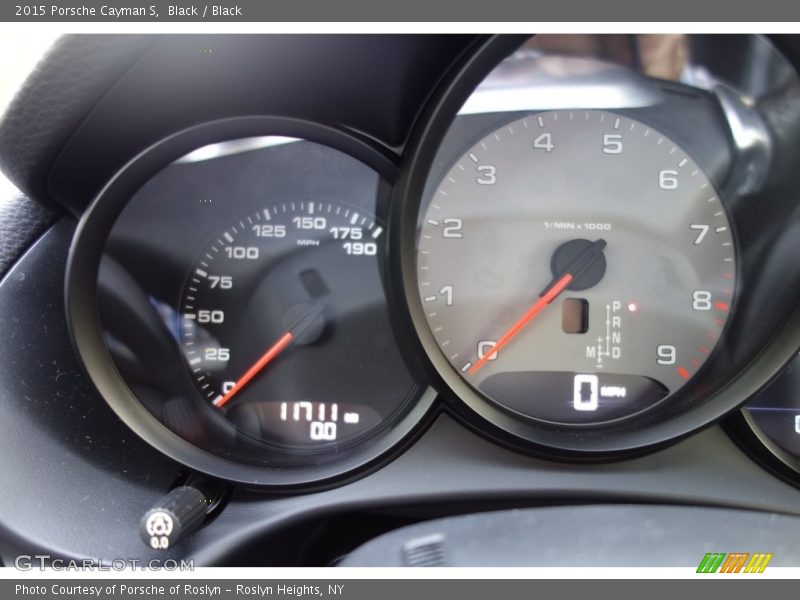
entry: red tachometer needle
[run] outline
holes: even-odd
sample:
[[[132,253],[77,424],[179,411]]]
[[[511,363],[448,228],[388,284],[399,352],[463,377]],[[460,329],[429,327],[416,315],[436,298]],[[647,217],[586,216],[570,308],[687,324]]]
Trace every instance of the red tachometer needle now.
[[[219,408],[223,406],[237,393],[254,377],[286,348],[290,345],[295,336],[290,332],[286,332],[260,357],[235,384],[229,391],[222,396],[217,397],[212,403]]]
[[[473,365],[468,370],[468,374],[474,374],[483,366],[503,347],[509,342],[546,306],[551,302],[562,292],[569,286],[573,279],[573,274],[566,273],[553,283],[537,301],[501,336],[492,349],[487,352]]]
[[[586,245],[565,265],[558,267],[558,249],[551,260],[551,268],[556,272],[555,277],[540,295],[539,299],[506,331],[490,350],[466,371],[471,375],[474,374],[496,355],[498,351],[511,341],[541,310],[551,302],[572,283],[579,283],[581,279],[603,256],[603,251],[607,244],[602,238],[590,243],[585,240]],[[602,276],[605,266],[599,276],[591,285],[596,284]],[[585,289],[587,282],[583,282],[580,289]],[[573,244],[578,240],[568,243]]]
[[[213,403],[217,408],[221,408],[250,381],[272,361],[278,356],[294,341],[308,331],[311,327],[321,316],[324,310],[323,305],[314,305],[304,314],[285,332],[277,340],[239,379],[229,391],[223,395],[216,398]]]
[[[490,350],[467,370],[470,375],[474,374],[496,355],[498,351],[508,343],[545,307],[551,302],[574,281],[578,283],[580,279],[603,255],[603,251],[607,244],[604,239],[599,239],[594,242],[590,243],[564,266],[555,272],[559,273],[544,290],[537,301],[507,330]]]

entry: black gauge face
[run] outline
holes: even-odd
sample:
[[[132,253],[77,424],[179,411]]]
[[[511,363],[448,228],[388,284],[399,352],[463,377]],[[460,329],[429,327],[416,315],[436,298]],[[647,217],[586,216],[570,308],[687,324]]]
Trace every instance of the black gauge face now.
[[[139,158],[113,180],[84,217],[70,276],[79,280],[70,289],[97,299],[74,301],[75,319],[83,318],[85,307],[97,304],[99,316],[74,329],[97,387],[122,419],[151,444],[187,466],[220,477],[251,484],[285,486],[315,483],[360,470],[395,446],[419,423],[435,398],[408,370],[396,339],[386,295],[385,243],[387,227],[377,214],[382,204],[380,175],[367,162],[384,169],[385,161],[357,143],[325,129],[318,134],[363,154],[363,162],[330,146],[296,138],[295,130],[315,132],[314,126],[248,119],[210,124],[181,134]],[[276,124],[282,135],[227,139],[230,127],[249,133]],[[94,274],[77,274],[94,259]]]
[[[178,317],[181,349],[198,394],[216,412],[252,438],[280,446],[310,448],[356,439],[379,427],[412,392],[402,371],[397,376],[398,357],[384,305],[377,258],[385,228],[370,214],[334,201],[298,199],[265,206],[221,230],[192,266],[181,294]]]
[[[716,347],[730,315],[736,286],[736,251],[728,216],[710,179],[680,145],[661,132],[632,118],[601,110],[562,110],[532,114],[493,131],[463,153],[433,191],[419,216],[416,262],[418,292],[427,325],[440,351],[456,374],[483,397],[518,416],[558,425],[586,425],[613,421],[641,412],[675,395],[699,372]]]

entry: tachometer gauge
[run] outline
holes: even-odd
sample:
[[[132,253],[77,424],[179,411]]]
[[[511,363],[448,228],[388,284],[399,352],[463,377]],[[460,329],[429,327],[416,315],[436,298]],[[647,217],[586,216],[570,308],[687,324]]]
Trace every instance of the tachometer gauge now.
[[[410,393],[402,373],[395,375],[392,366],[396,356],[385,311],[381,307],[382,290],[375,260],[384,229],[371,215],[336,202],[308,199],[277,203],[247,215],[220,232],[192,266],[182,292],[179,308],[180,344],[197,391],[215,411],[258,440],[281,445],[311,447],[345,441],[370,432],[390,414],[398,399]]]
[[[796,140],[777,121],[770,97],[723,72],[710,77],[721,46],[702,36],[544,36],[487,39],[432,100],[408,148],[392,201],[389,257],[399,277],[406,308],[403,313],[432,382],[452,412],[477,431],[521,450],[583,460],[607,459],[658,448],[715,421],[737,408],[796,353],[798,277],[797,201],[786,190],[795,190],[799,172],[785,159]],[[746,39],[780,64],[786,63],[767,41],[753,36]],[[785,81],[797,79],[787,68]]]
[[[533,114],[504,125],[470,147],[446,173],[419,214],[416,273],[421,310],[439,350],[459,377],[486,400],[521,417],[560,426],[599,424],[628,417],[669,399],[697,374],[714,351],[730,316],[736,289],[736,249],[727,213],[711,180],[679,144],[655,128],[627,116],[600,110],[559,110]]]

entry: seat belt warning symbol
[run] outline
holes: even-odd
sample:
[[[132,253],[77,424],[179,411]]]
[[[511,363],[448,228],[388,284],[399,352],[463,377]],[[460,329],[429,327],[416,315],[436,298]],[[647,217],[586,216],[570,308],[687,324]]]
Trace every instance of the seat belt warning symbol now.
[[[582,411],[595,411],[598,407],[599,381],[597,375],[585,374],[574,376],[574,386],[573,405],[575,410]]]

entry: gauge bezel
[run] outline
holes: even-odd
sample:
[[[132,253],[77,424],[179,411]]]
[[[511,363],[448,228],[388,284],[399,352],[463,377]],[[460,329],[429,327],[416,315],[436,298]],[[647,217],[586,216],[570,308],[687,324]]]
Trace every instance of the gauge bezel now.
[[[725,428],[732,439],[756,462],[790,484],[800,487],[800,457],[788,452],[775,443],[770,436],[766,434],[752,414],[748,409],[748,402],[725,422]],[[796,358],[776,374],[759,394],[765,395],[777,393],[771,390],[771,386],[779,384],[782,378],[787,376],[793,367],[800,359]],[[750,398],[751,402],[758,398]]]
[[[529,36],[495,36],[479,47],[461,69],[453,73],[434,96],[414,133],[405,157],[404,167],[394,191],[390,227],[390,256],[406,308],[403,315],[411,329],[416,332],[417,349],[427,360],[427,368],[436,388],[443,394],[451,410],[474,429],[487,433],[499,441],[526,451],[569,459],[595,460],[627,457],[634,453],[654,450],[715,422],[744,402],[764,385],[791,359],[800,343],[800,310],[796,304],[784,321],[784,326],[764,348],[753,348],[746,364],[724,381],[715,382],[720,388],[706,395],[692,408],[666,416],[650,410],[618,423],[596,428],[572,428],[548,426],[514,417],[481,395],[465,382],[443,354],[427,325],[418,291],[416,261],[416,230],[427,179],[440,145],[459,109],[475,88],[499,63],[526,40]],[[737,282],[741,291],[746,285],[737,261]]]
[[[772,439],[763,432],[745,406],[740,410],[740,416],[749,433],[753,438],[753,443],[761,447],[767,451],[768,455],[766,458],[778,463],[782,471],[787,469],[795,476],[792,480],[794,483],[800,485],[797,477],[800,473],[800,457],[796,457],[782,449],[772,441]]]
[[[376,145],[341,130],[304,120],[267,116],[249,116],[232,118],[201,124],[174,134],[143,151],[118,172],[97,195],[80,219],[68,254],[65,287],[65,299],[68,328],[80,361],[103,398],[124,423],[153,447],[185,466],[214,477],[241,484],[278,489],[316,489],[332,485],[340,479],[364,474],[382,458],[387,459],[409,444],[412,432],[419,433],[434,413],[435,392],[423,384],[417,397],[398,420],[343,455],[340,459],[324,464],[305,464],[302,468],[257,466],[239,462],[213,454],[188,442],[169,429],[139,401],[118,372],[105,342],[98,309],[97,282],[101,258],[107,239],[117,219],[136,192],[166,166],[199,147],[230,140],[267,135],[294,137],[325,145],[345,153],[367,165],[379,174],[379,180],[394,180],[396,168],[391,158]]]

